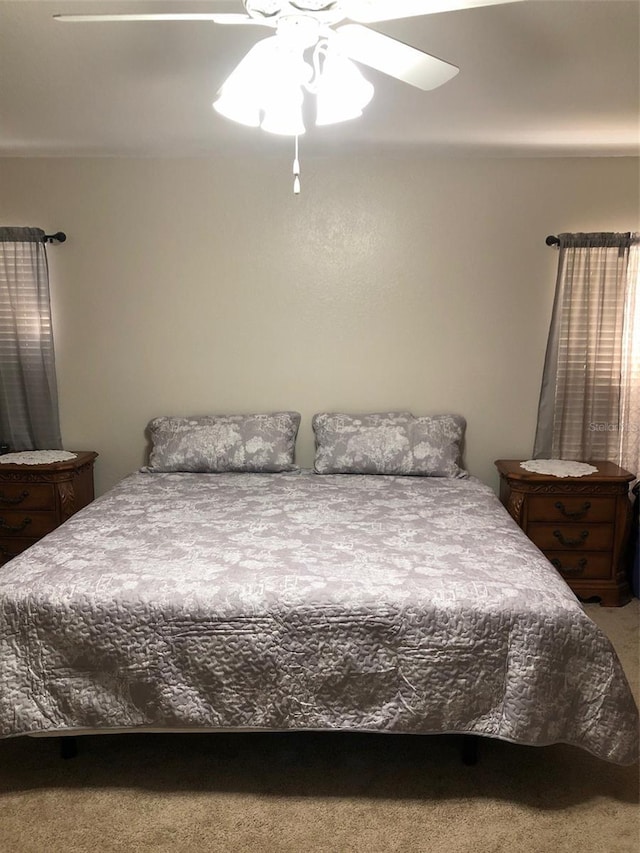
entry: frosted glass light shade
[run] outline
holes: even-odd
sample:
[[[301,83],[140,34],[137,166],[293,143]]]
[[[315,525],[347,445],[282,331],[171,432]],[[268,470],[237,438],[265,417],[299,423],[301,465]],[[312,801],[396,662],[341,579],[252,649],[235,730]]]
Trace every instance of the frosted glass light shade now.
[[[314,70],[304,60],[300,51],[282,43],[277,37],[270,37],[259,42],[254,46],[223,84],[219,98],[213,105],[217,112],[232,120],[276,134],[296,136],[305,132],[302,110],[304,96],[302,88],[312,76]]]
[[[261,126],[263,130],[275,134],[295,136],[304,134],[305,130],[302,111],[304,99],[303,87],[310,79],[313,74],[313,68],[304,61],[303,55],[298,49],[290,48],[285,44],[280,46],[272,53],[268,70],[268,79],[263,100],[264,117]]]
[[[213,107],[218,113],[231,120],[252,127],[260,127],[260,110],[252,101],[252,99],[234,95],[227,91],[223,91],[218,100],[213,103]]]
[[[300,87],[289,83],[272,92],[265,106],[264,118],[261,124],[262,129],[270,133],[295,136],[304,134],[305,130],[302,111],[303,103],[303,93]]]
[[[292,136],[299,136],[305,133],[305,127],[302,115],[302,110],[300,107],[297,111],[277,110],[271,110],[265,113],[265,116],[260,126],[265,131],[274,134]]]
[[[260,126],[265,83],[265,69],[268,69],[276,44],[276,37],[270,37],[256,43],[232,72],[222,85],[219,98],[213,104],[214,109],[223,116],[237,122],[253,127]]]
[[[317,90],[317,125],[327,125],[346,121],[360,116],[364,107],[371,101],[374,93],[374,86],[365,79],[353,62],[335,51],[330,50],[327,54]]]

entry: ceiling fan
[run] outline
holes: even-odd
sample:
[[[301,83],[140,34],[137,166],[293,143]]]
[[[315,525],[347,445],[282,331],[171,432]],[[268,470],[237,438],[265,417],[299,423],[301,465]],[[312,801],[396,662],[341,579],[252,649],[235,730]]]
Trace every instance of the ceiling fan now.
[[[452,79],[460,71],[456,66],[362,25],[485,6],[515,3],[524,0],[242,0],[244,13],[212,12],[208,13],[60,14],[53,17],[62,22],[199,21],[223,25],[258,26],[275,30],[275,35],[260,39],[249,51],[223,84],[213,105],[217,112],[235,121],[270,132],[296,137],[295,192],[299,191],[297,137],[305,132],[303,110],[304,92],[316,95],[316,125],[328,125],[359,117],[375,91],[353,62],[362,64],[425,91],[433,89]],[[240,0],[217,0],[221,2],[238,4]]]

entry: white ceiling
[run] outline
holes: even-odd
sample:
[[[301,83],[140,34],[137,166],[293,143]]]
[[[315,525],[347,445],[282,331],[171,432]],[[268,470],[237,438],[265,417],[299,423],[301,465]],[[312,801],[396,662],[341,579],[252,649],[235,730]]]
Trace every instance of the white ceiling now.
[[[636,0],[528,0],[522,3],[465,10],[372,25],[378,29],[461,67],[458,77],[433,92],[424,92],[364,68],[377,93],[362,118],[341,125],[310,129],[303,142],[308,149],[331,152],[339,148],[378,149],[418,147],[428,153],[478,154],[516,156],[583,156],[638,155],[640,140],[640,2]],[[240,0],[114,0],[0,0],[0,156],[89,155],[130,156],[188,156],[240,151],[269,153],[291,143],[256,130],[233,124],[210,109],[218,88],[251,45],[271,32],[251,27],[225,27],[208,23],[150,23],[62,24],[51,19],[54,13],[209,11],[243,11]]]

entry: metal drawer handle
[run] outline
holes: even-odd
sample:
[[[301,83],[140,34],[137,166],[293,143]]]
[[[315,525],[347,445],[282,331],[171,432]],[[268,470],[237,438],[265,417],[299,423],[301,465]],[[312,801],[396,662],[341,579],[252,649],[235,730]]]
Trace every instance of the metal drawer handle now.
[[[20,533],[31,523],[32,519],[28,517],[18,526],[12,526],[6,523],[3,518],[0,518],[0,530],[5,530],[12,533]]]
[[[551,562],[555,568],[567,575],[578,575],[583,573],[587,566],[588,560],[585,558],[580,559],[575,567],[564,567],[559,559],[553,559]]]
[[[583,508],[581,510],[571,511],[567,510],[561,501],[557,501],[554,506],[564,517],[577,520],[585,516],[591,507],[591,503],[587,501],[583,504]]]
[[[30,496],[28,491],[23,491],[18,497],[14,498],[5,497],[4,493],[0,491],[0,503],[11,505],[16,505],[21,503]]]
[[[559,540],[561,544],[567,547],[574,547],[583,544],[588,537],[589,533],[588,531],[582,531],[577,539],[566,539],[561,531],[555,530],[552,535]]]

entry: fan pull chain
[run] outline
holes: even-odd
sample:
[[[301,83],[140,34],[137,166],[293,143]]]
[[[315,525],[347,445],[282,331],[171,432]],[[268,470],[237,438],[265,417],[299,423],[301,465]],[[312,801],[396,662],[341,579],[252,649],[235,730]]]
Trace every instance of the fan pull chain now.
[[[295,154],[293,166],[294,183],[293,188],[294,195],[299,195],[301,191],[300,174],[300,166],[298,154],[299,144],[299,138],[296,134],[295,139]]]

